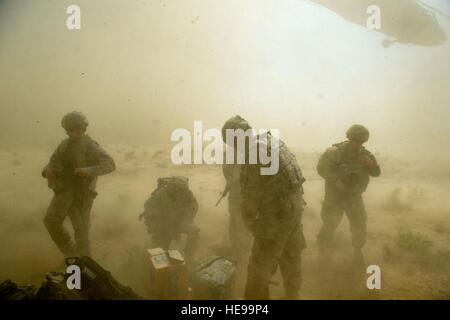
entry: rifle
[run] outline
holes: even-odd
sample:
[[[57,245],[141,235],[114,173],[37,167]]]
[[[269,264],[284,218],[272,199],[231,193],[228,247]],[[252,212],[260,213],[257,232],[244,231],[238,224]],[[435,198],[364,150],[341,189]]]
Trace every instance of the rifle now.
[[[226,186],[226,187],[222,193],[221,192],[221,196],[218,200],[215,206],[217,207],[223,198],[228,194],[229,190],[228,186]]]

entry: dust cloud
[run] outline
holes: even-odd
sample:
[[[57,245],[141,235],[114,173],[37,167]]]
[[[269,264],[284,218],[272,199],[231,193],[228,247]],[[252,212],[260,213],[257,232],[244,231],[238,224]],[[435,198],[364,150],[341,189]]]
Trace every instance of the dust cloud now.
[[[419,38],[412,37],[414,9],[405,25],[397,26],[386,34],[369,30],[345,8],[326,8],[326,1],[263,0],[245,1],[162,1],[77,0],[82,12],[81,30],[66,30],[66,8],[75,2],[62,0],[0,0],[0,168],[0,281],[9,278],[20,283],[40,284],[46,272],[60,265],[62,257],[48,235],[42,221],[52,195],[40,173],[51,153],[65,135],[60,123],[62,115],[78,109],[89,117],[88,133],[110,153],[116,162],[117,171],[99,178],[97,198],[92,211],[91,230],[93,256],[118,279],[143,295],[144,289],[134,265],[136,254],[148,241],[144,224],[137,219],[159,176],[178,175],[189,177],[191,188],[200,205],[196,220],[201,229],[201,244],[197,256],[204,257],[227,248],[228,213],[226,200],[214,207],[225,184],[220,165],[175,165],[170,161],[171,131],[184,127],[192,132],[194,120],[202,120],[205,128],[221,128],[225,120],[237,113],[247,119],[254,128],[280,128],[280,136],[294,153],[307,180],[304,185],[307,205],[303,222],[308,247],[302,255],[303,283],[301,299],[450,299],[450,198],[449,138],[450,134],[450,46],[447,40],[450,30],[450,4],[444,0],[401,1],[407,6],[433,17],[432,21],[417,20],[427,24]],[[366,147],[375,154],[381,166],[382,176],[372,180],[364,196],[368,217],[368,241],[365,249],[366,263],[380,265],[383,277],[381,290],[369,291],[365,286],[367,275],[355,275],[347,271],[351,253],[349,226],[345,218],[337,233],[336,264],[321,275],[316,272],[317,249],[316,240],[321,223],[320,212],[324,183],[315,170],[318,157],[330,144],[345,140],[345,130],[353,123],[365,124],[372,133]],[[272,297],[282,296],[281,276],[277,274],[271,287]],[[380,1],[381,15],[392,16],[388,2]],[[386,37],[399,40],[387,47],[382,44]],[[183,239],[174,246],[182,248]]]

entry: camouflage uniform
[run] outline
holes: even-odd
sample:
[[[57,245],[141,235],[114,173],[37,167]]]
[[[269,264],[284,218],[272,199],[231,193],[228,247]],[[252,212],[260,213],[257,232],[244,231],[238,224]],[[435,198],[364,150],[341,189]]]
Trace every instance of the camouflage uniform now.
[[[302,185],[305,180],[294,156],[283,142],[279,139],[279,171],[273,175],[261,175],[260,168],[264,165],[258,164],[244,164],[241,173],[242,215],[245,223],[254,235],[254,241],[248,267],[248,275],[245,293],[246,299],[269,299],[269,282],[279,264],[283,279],[287,298],[296,298],[301,285],[301,252],[307,246],[303,233],[301,221],[304,206]],[[259,146],[265,148],[264,144],[270,145],[270,139],[277,139],[269,134],[266,141],[258,138],[257,142]]]
[[[90,211],[96,194],[96,183],[97,177],[111,172],[115,170],[115,164],[112,158],[95,141],[85,134],[80,140],[64,139],[52,155],[48,164],[42,172],[44,178],[47,167],[53,169],[57,173],[55,181],[49,179],[49,186],[54,192],[54,196],[47,211],[44,221],[45,225],[53,240],[64,255],[90,255],[89,231],[90,223]],[[64,220],[68,215],[71,220],[74,231],[75,247],[69,234],[63,225]],[[83,178],[72,175],[74,168],[84,168],[88,176]]]
[[[198,209],[198,204],[188,185],[188,179],[184,177],[169,177],[158,179],[158,187],[151,195],[144,205],[145,211],[140,215],[140,219],[144,218],[149,233],[152,233],[152,248],[160,247],[164,249],[168,249],[172,240],[177,239],[183,233],[187,235],[187,240],[185,250],[185,257],[187,264],[192,261],[198,245],[199,229],[194,223],[194,218]]]
[[[323,221],[323,225],[318,236],[318,242],[320,250],[326,250],[332,248],[334,233],[340,223],[345,212],[349,220],[351,230],[353,247],[358,250],[364,246],[366,239],[366,213],[362,197],[362,194],[366,189],[369,182],[369,176],[376,177],[380,175],[380,168],[374,156],[362,146],[360,150],[351,147],[349,140],[334,145],[326,150],[320,158],[317,166],[317,170],[320,176],[326,179],[325,186],[325,198],[322,207],[321,216]],[[368,156],[373,162],[373,166],[367,167],[362,161],[360,156]],[[337,189],[336,182],[339,178],[344,184],[344,190]]]
[[[226,182],[226,187],[228,191],[228,209],[230,217],[229,218],[229,237],[231,244],[232,251],[240,266],[243,261],[247,262],[248,257],[251,248],[252,236],[245,226],[242,219],[241,208],[241,198],[240,175],[242,165],[234,164],[223,164],[223,172]]]

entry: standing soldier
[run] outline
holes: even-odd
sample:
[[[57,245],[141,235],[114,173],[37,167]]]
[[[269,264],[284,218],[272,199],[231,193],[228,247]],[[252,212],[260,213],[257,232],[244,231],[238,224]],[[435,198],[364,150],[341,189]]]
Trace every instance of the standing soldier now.
[[[115,170],[115,164],[112,158],[99,145],[86,134],[86,129],[88,125],[88,120],[82,113],[74,111],[64,116],[61,123],[69,138],[63,140],[53,153],[48,164],[42,171],[42,176],[48,179],[48,185],[54,192],[54,196],[47,211],[44,222],[49,234],[60,250],[66,256],[81,255],[90,255],[89,229],[90,225],[90,213],[93,201],[97,194],[96,185],[97,176],[106,174]],[[68,215],[70,219],[74,230],[75,245],[62,223]]]
[[[242,218],[241,209],[241,195],[240,176],[242,165],[236,163],[230,164],[224,163],[222,169],[224,177],[226,181],[226,186],[223,195],[228,194],[228,200],[229,222],[228,231],[232,252],[238,263],[238,268],[248,262],[248,258],[251,248],[252,236],[245,226]],[[237,127],[245,128],[245,130],[250,129],[248,122],[238,116],[236,116],[227,121],[228,124],[232,123],[237,124]],[[222,130],[222,136],[225,143],[226,141],[225,130]]]
[[[253,244],[248,266],[248,273],[245,294],[246,299],[269,299],[269,282],[279,266],[283,277],[286,299],[296,299],[301,285],[301,252],[307,246],[303,234],[301,220],[304,205],[302,184],[304,179],[294,156],[282,141],[268,133],[263,136],[251,137],[252,143],[247,140],[245,152],[246,163],[242,165],[240,176],[242,218],[247,228],[254,236]],[[277,153],[279,158],[279,170],[273,175],[261,175],[261,168],[265,166],[259,161],[255,164],[248,163],[250,148],[266,149],[269,154]],[[247,130],[251,128],[245,120],[237,116],[227,121],[221,131],[225,133],[228,128],[234,130],[238,129]],[[278,145],[277,149],[271,149],[271,143],[277,139]]]
[[[325,179],[325,198],[322,207],[321,215],[323,224],[318,236],[318,242],[321,261],[327,259],[334,245],[334,233],[342,219],[344,211],[349,219],[354,250],[354,261],[356,265],[364,265],[362,250],[366,240],[366,213],[362,197],[362,193],[366,190],[369,182],[369,176],[378,177],[380,173],[380,168],[374,156],[362,146],[369,139],[369,132],[363,125],[353,125],[346,131],[348,141],[335,144],[326,150],[319,160],[317,167],[318,174]]]
[[[235,290],[239,291],[244,289],[245,283],[241,281],[245,276],[253,238],[251,234],[247,229],[242,218],[241,207],[241,195],[240,176],[242,165],[236,163],[237,156],[235,153],[235,161],[233,164],[229,164],[225,161],[222,167],[222,171],[226,182],[226,186],[222,196],[228,195],[228,208],[229,216],[228,233],[231,246],[231,254],[234,260],[237,262],[236,277],[238,285]],[[238,116],[228,119],[228,123],[238,124],[236,128],[242,127],[243,128],[250,129],[248,122]],[[223,141],[226,142],[226,137],[225,132],[223,129],[222,134]]]
[[[146,225],[148,233],[152,234],[152,248],[159,247],[168,250],[173,239],[178,239],[182,233],[187,235],[185,250],[184,252],[186,264],[191,264],[193,260],[198,246],[199,234],[199,229],[194,222],[194,218],[198,210],[198,204],[196,199],[192,192],[189,188],[188,179],[181,176],[170,176],[172,177],[159,178],[157,188],[152,193],[144,205],[145,210],[139,217],[139,221],[143,218]]]

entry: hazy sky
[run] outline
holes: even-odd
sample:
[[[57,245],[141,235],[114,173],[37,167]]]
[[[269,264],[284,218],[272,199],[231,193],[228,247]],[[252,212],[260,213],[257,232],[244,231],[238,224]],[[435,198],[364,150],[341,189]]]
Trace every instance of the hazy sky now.
[[[435,157],[449,151],[450,121],[450,45],[447,40],[443,46],[425,47],[395,43],[388,48],[383,48],[384,35],[350,23],[331,11],[308,1],[296,0],[153,0],[149,1],[123,0],[0,0],[0,91],[1,125],[0,146],[54,145],[65,135],[60,126],[60,118],[67,112],[77,108],[87,114],[91,123],[90,132],[99,142],[144,144],[169,142],[171,131],[179,127],[192,128],[194,120],[203,120],[206,127],[220,127],[227,118],[235,114],[243,115],[255,128],[280,128],[280,136],[294,149],[307,151],[322,150],[332,143],[343,140],[346,128],[353,123],[366,124],[372,132],[369,148],[377,152],[403,155],[425,154]],[[80,5],[82,12],[81,30],[66,30],[66,7],[71,4]],[[446,0],[426,0],[425,2],[450,15],[450,2]],[[450,34],[450,20],[440,15],[435,16],[449,38]]]

